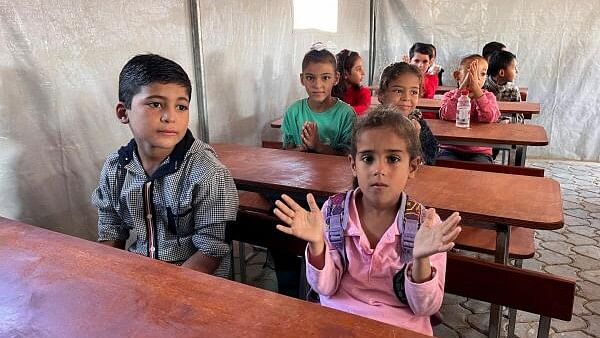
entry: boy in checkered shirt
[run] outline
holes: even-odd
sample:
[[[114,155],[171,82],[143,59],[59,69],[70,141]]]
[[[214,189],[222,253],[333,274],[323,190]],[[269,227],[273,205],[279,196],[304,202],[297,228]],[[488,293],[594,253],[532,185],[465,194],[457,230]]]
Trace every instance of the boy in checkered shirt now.
[[[213,149],[208,145],[194,138],[188,127],[191,83],[185,71],[175,62],[155,54],[135,55],[122,69],[119,79],[119,101],[116,106],[116,115],[120,122],[129,125],[134,137],[129,143],[108,156],[101,172],[98,188],[92,194],[92,202],[98,209],[98,240],[104,244],[124,249],[131,230],[135,231],[136,239],[128,251],[214,275],[228,277],[230,269],[230,247],[224,240],[226,223],[235,220],[238,204],[237,190],[229,171],[219,162]]]

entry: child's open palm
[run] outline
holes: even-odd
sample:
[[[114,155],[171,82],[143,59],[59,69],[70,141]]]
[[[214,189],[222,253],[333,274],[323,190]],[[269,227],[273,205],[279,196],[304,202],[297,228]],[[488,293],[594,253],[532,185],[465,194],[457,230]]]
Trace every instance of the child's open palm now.
[[[437,214],[434,209],[424,209],[424,219],[420,227],[415,236],[413,254],[413,259],[429,257],[434,254],[451,250],[454,246],[454,241],[462,229],[458,225],[461,218],[457,212],[455,212],[443,222],[439,221]]]
[[[279,200],[275,201],[276,207],[273,213],[288,226],[278,224],[276,227],[280,231],[312,243],[322,243],[324,239],[323,231],[324,233],[325,222],[322,214],[312,194],[307,194],[307,201],[311,211],[306,210],[299,205],[291,198],[285,194],[281,196],[283,201]]]

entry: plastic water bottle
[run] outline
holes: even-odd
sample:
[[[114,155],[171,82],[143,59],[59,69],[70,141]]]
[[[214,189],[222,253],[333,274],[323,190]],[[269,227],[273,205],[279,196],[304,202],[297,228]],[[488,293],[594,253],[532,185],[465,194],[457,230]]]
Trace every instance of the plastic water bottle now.
[[[470,128],[470,120],[471,108],[470,99],[468,95],[469,92],[466,90],[461,91],[461,95],[458,100],[457,105],[456,126],[462,128]]]

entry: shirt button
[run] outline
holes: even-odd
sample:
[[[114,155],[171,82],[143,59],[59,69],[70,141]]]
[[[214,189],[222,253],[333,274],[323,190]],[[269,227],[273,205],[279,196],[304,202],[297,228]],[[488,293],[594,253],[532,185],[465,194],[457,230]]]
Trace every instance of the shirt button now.
[[[153,252],[155,251],[155,247],[150,247],[150,251]]]

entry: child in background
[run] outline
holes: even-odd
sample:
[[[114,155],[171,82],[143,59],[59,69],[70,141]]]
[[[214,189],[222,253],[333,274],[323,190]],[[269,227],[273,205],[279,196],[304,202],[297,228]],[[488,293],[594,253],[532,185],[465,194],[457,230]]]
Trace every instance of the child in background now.
[[[428,126],[420,111],[416,108],[422,86],[423,75],[417,67],[403,62],[392,64],[386,67],[381,75],[379,87],[378,98],[381,104],[394,107],[404,116],[410,119],[417,130],[420,138],[422,158],[425,164],[430,165],[434,165],[438,150],[438,142]]]
[[[521,100],[519,89],[514,83],[515,78],[518,73],[516,56],[512,53],[508,51],[496,51],[491,55],[489,59],[488,76],[484,85],[484,89],[493,93],[498,101],[505,101],[520,102]]]
[[[444,71],[444,70],[440,65],[436,63],[437,57],[437,52],[436,47],[432,44],[428,44],[431,46],[433,53],[433,58],[431,62],[431,64],[427,72],[428,75],[436,75],[438,78],[438,85],[441,86],[442,84],[442,75]],[[434,94],[435,96],[435,91]]]
[[[433,45],[424,43],[416,43],[410,48],[408,58],[404,57],[403,61],[416,66],[420,70],[423,75],[423,89],[421,95],[422,98],[432,99],[434,96],[439,84],[439,79],[437,73],[431,74],[428,71],[435,58],[435,54]]]
[[[191,83],[185,71],[175,62],[155,54],[137,55],[126,63],[119,76],[119,101],[116,106],[116,115],[121,123],[129,125],[133,135],[129,144],[110,154],[103,166],[98,185],[92,196],[92,203],[98,208],[98,242],[123,249],[132,229],[137,233],[137,240],[129,247],[128,251],[217,276],[228,277],[230,273],[230,246],[224,241],[226,223],[236,220],[238,205],[237,189],[229,172],[219,161],[213,149],[208,145],[194,138],[188,127]]]
[[[474,54],[466,57],[461,60],[459,68],[452,74],[459,84],[459,88],[445,93],[442,99],[440,111],[441,119],[453,121],[456,119],[457,109],[457,102],[462,90],[468,90],[471,101],[471,113],[470,118],[471,122],[496,122],[500,116],[500,112],[494,94],[482,89],[486,77],[488,65],[486,60],[478,54]],[[438,158],[443,159],[471,161],[479,162],[492,163],[492,148],[486,147],[460,146],[456,145],[441,145],[442,150]]]
[[[411,200],[403,191],[409,178],[413,178],[419,165],[419,141],[415,129],[409,120],[389,107],[380,106],[357,122],[353,132],[350,164],[354,179],[354,190],[342,194],[348,201],[344,213],[348,215],[341,243],[345,256],[330,241],[328,230],[331,225],[328,215],[330,206],[339,195],[331,197],[320,211],[311,193],[306,196],[310,211],[305,210],[287,195],[282,195],[282,201],[276,201],[275,215],[288,226],[277,225],[278,230],[307,241],[306,258],[306,273],[309,284],[318,293],[322,305],[413,330],[428,335],[432,334],[430,316],[438,311],[443,300],[446,263],[446,252],[452,248],[461,228],[456,225],[461,220],[457,212],[442,222],[434,209],[426,209],[418,203]],[[422,223],[413,241],[412,258],[407,258],[399,248],[402,235],[398,224],[413,216]],[[398,291],[394,283],[401,283],[404,291]],[[415,210],[418,216],[408,214]]]
[[[503,44],[499,42],[494,41],[488,43],[483,47],[482,51],[482,55],[485,59],[489,61],[489,58],[494,52],[506,50],[506,46]]]
[[[352,107],[341,100],[332,96],[332,89],[338,82],[340,74],[336,71],[337,67],[335,56],[325,48],[323,43],[315,43],[304,57],[300,76],[300,80],[309,97],[297,101],[289,107],[284,117],[282,125],[283,145],[284,149],[339,155],[345,155],[349,152],[352,129],[357,116]],[[271,255],[274,261],[277,278],[279,293],[294,297],[299,297],[299,288],[301,260],[296,256],[283,251],[272,250]],[[270,201],[274,201],[280,196],[271,194],[264,194]]]
[[[357,116],[365,115],[371,104],[371,93],[369,89],[361,85],[363,79],[365,74],[363,66],[363,60],[357,52],[351,51],[345,49],[336,55],[337,61],[337,69],[341,78],[337,85],[334,86],[332,95],[342,100],[352,106]]]
[[[289,149],[329,154],[345,155],[349,151],[351,132],[356,116],[351,106],[332,96],[332,88],[338,83],[340,74],[336,71],[337,67],[335,56],[325,48],[324,44],[316,43],[304,57],[302,64],[302,72],[299,77],[309,97],[297,101],[290,106],[285,114],[281,128],[283,136],[283,149]]]

